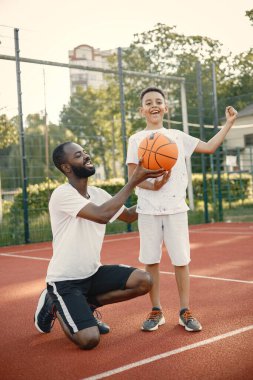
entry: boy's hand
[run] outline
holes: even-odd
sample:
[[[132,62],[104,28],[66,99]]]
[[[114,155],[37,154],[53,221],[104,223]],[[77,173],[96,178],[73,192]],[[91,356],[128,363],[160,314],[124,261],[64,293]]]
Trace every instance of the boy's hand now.
[[[171,175],[171,170],[167,172],[166,172],[163,174],[162,179],[158,180],[160,179],[155,180],[154,185],[154,190],[156,191],[160,189],[165,183],[167,183]]]
[[[166,172],[165,169],[162,168],[157,170],[153,170],[147,169],[142,166],[142,159],[140,159],[138,164],[135,169],[131,178],[131,182],[132,181],[137,185],[142,182],[149,178],[156,178],[162,176],[167,173]]]
[[[227,106],[229,107],[226,107],[225,113],[227,122],[231,123],[232,124],[233,124],[236,118],[238,113],[232,106]]]

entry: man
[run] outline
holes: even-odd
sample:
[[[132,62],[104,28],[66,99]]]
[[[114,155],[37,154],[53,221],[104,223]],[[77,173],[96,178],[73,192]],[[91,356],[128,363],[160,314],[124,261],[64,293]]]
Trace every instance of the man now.
[[[145,169],[139,164],[133,174],[130,181],[113,197],[100,188],[88,186],[88,178],[95,173],[95,168],[88,153],[78,144],[71,142],[67,142],[58,146],[53,153],[53,160],[55,165],[68,179],[68,183],[59,186],[52,194],[49,204],[50,217],[53,236],[53,255],[48,267],[46,279],[47,287],[41,294],[34,318],[36,328],[43,333],[50,333],[56,315],[66,336],[82,349],[93,349],[99,342],[101,333],[109,333],[109,327],[94,317],[93,313],[98,307],[108,304],[123,301],[146,294],[152,288],[152,280],[149,274],[144,271],[123,265],[101,265],[100,256],[105,230],[106,223],[111,222],[117,218],[128,223],[137,219],[136,206],[129,208],[124,207],[125,202],[137,184],[148,178],[156,178],[167,174],[163,169],[153,171]]]

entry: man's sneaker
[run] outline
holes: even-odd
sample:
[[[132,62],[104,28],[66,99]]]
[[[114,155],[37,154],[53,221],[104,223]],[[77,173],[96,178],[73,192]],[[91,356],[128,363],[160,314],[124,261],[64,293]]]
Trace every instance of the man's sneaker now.
[[[148,315],[146,320],[144,321],[142,327],[141,325],[141,330],[146,331],[153,331],[158,329],[158,326],[165,324],[165,319],[161,310],[152,310]]]
[[[105,334],[109,333],[110,329],[110,327],[105,323],[101,321],[101,314],[96,308],[96,306],[92,305],[90,305],[91,310],[96,321],[100,334]]]
[[[186,308],[181,310],[179,318],[179,323],[180,325],[185,327],[185,330],[193,332],[202,330],[202,326],[201,325],[196,318],[193,317],[189,309]]]
[[[52,301],[47,291],[47,289],[44,289],[40,296],[37,307],[34,317],[34,320],[35,326],[39,332],[44,333],[48,333],[50,332],[55,320],[56,316],[54,312],[54,306]]]

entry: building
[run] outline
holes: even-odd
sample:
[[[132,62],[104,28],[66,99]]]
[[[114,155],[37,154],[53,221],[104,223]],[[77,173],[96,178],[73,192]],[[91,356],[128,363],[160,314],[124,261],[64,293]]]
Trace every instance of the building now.
[[[82,44],[69,51],[69,63],[72,64],[87,66],[96,68],[107,69],[109,68],[107,58],[116,52],[113,50],[103,50],[97,49],[89,45]],[[88,71],[77,69],[70,68],[70,76],[71,96],[76,90],[77,86],[82,86],[85,90],[89,86],[97,89],[103,85],[104,81],[104,75],[102,72],[92,71]]]
[[[238,113],[238,115],[233,127],[229,131],[224,142],[224,149],[227,155],[226,163],[230,171],[243,171],[253,173],[253,104],[250,104]]]

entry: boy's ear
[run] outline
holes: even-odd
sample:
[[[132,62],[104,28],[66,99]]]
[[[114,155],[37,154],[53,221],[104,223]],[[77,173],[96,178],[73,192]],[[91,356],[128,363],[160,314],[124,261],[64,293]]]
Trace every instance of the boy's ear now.
[[[139,110],[138,108],[140,116],[144,117],[143,116],[143,107],[139,107]]]

